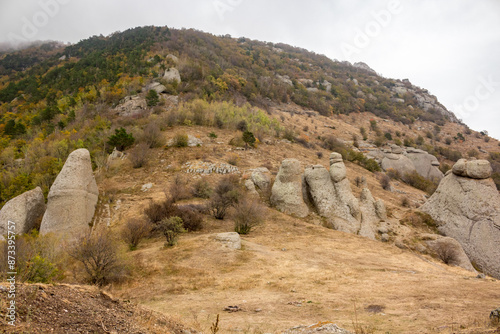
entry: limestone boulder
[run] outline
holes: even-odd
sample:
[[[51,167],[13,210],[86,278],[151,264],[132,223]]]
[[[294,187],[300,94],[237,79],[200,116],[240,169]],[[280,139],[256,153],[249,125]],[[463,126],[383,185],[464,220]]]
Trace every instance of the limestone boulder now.
[[[171,68],[167,70],[166,71],[164,74],[163,79],[167,81],[169,83],[176,82],[181,83],[181,79],[179,71],[175,68]]]
[[[259,196],[259,195],[256,189],[254,182],[251,180],[246,180],[244,184],[246,189],[247,189],[248,193],[253,196]]]
[[[304,173],[305,180],[310,197],[319,215],[323,217],[331,217],[334,213],[334,208],[337,201],[337,196],[335,193],[335,189],[328,170],[322,165],[307,166]]]
[[[128,116],[128,117],[137,115],[141,113],[147,109],[147,103],[144,97],[137,96],[128,96],[121,100],[119,105],[115,109],[119,116]]]
[[[476,160],[468,161],[465,159],[461,159],[453,166],[452,171],[455,175],[475,179],[485,179],[490,178],[492,173],[492,169],[489,161],[485,160]]]
[[[377,202],[372,195],[368,188],[363,188],[361,194],[359,204],[360,202],[361,220],[361,225],[359,235],[375,240],[375,233],[377,224],[381,221],[376,205]]]
[[[96,206],[98,199],[98,188],[92,170],[90,155],[88,149],[79,149],[72,152],[68,157],[61,171],[56,178],[49,192],[48,198],[47,209],[43,217],[40,230],[41,233],[55,232],[69,235],[87,231],[94,215]]]
[[[144,91],[148,92],[151,90],[157,91],[155,92],[159,94],[160,94],[167,91],[167,88],[163,85],[157,82],[154,82],[145,87]]]
[[[411,160],[406,156],[401,154],[387,153],[381,161],[381,167],[386,171],[390,169],[396,170],[402,175],[408,174],[412,173],[416,171],[416,169]]]
[[[12,199],[5,204],[0,211],[0,235],[6,235],[8,231],[8,221],[15,223],[15,228],[14,232],[17,234],[22,234],[27,233],[38,226],[44,214],[46,206],[45,205],[45,201],[43,193],[40,187],[26,192]]]
[[[421,208],[423,212],[430,214],[437,223],[440,232],[457,240],[462,246],[469,259],[479,268],[486,273],[495,277],[500,278],[500,238],[500,196],[492,179],[482,179],[470,178],[469,175],[484,176],[490,167],[481,162],[471,168],[463,161],[459,161],[453,172],[448,174],[443,178],[435,192]],[[456,175],[457,173],[468,176],[467,177]],[[478,172],[478,168],[484,172]],[[475,172],[470,172],[476,168]]]
[[[458,266],[470,271],[476,272],[460,243],[456,240],[452,238],[448,237],[442,237],[438,236],[435,240],[426,241],[427,244],[432,251],[437,254],[438,257],[447,262],[447,264]]]
[[[302,193],[302,188],[301,163],[295,159],[285,159],[282,163],[275,181],[272,188],[271,203],[280,211],[287,214],[293,214],[299,217],[306,217],[310,211],[304,201]]]
[[[436,157],[422,150],[415,150],[412,152],[408,152],[407,156],[413,164],[418,174],[428,179],[433,179],[439,181],[445,176],[438,168],[439,162]]]
[[[251,180],[252,180],[256,187],[262,191],[266,191],[270,188],[271,180],[271,174],[269,170],[265,167],[260,167],[253,170],[252,171],[251,176]]]
[[[220,233],[215,235],[215,240],[219,242],[224,246],[230,249],[239,250],[241,249],[241,239],[239,234],[235,232],[230,232],[226,233]]]

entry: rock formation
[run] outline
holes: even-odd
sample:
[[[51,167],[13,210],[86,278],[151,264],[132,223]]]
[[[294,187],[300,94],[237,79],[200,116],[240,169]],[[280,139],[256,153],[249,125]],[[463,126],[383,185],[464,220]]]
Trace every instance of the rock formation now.
[[[428,179],[440,181],[444,176],[444,175],[438,168],[440,164],[436,157],[423,150],[411,148],[407,148],[407,156],[413,164],[418,174]]]
[[[260,167],[251,171],[251,179],[252,181],[258,189],[262,191],[266,191],[269,189],[271,182],[271,174],[269,170],[265,167]]]
[[[117,111],[120,116],[133,116],[137,115],[141,113],[147,109],[147,103],[144,97],[138,96],[128,96],[121,100],[119,105],[115,109],[116,113]]]
[[[68,234],[79,233],[88,229],[94,215],[96,206],[98,199],[98,190],[96,182],[92,172],[91,161],[89,151],[85,149],[79,149],[72,152],[68,157],[61,171],[54,182],[49,192],[47,208],[42,221],[40,231],[42,233],[54,232]]]
[[[5,204],[0,211],[0,235],[4,235],[7,234],[7,229],[8,221],[15,223],[15,228],[14,232],[17,234],[22,234],[27,233],[34,228],[38,226],[45,212],[45,201],[43,193],[40,187],[34,189],[26,192],[12,199]]]
[[[215,240],[221,243],[226,247],[230,249],[238,250],[241,249],[241,241],[240,236],[238,233],[234,232],[228,232],[226,233],[220,233],[215,235]]]
[[[384,203],[380,200],[375,200],[368,188],[363,188],[360,198],[361,223],[361,227],[359,231],[359,235],[375,240],[375,234],[376,226],[378,223],[387,219],[386,209]]]
[[[491,177],[491,167],[488,161],[484,160],[467,161],[462,159],[457,162],[451,172],[450,170],[440,183],[436,191],[422,207],[421,210],[431,215],[438,224],[439,231],[445,235],[456,239],[462,246],[471,261],[484,272],[495,277],[500,278],[500,217],[500,196]]]
[[[179,83],[181,83],[181,79],[179,71],[175,68],[171,68],[166,71],[165,72],[163,78],[165,80],[169,83],[171,83],[175,81]]]
[[[295,159],[285,159],[282,163],[275,181],[272,188],[271,203],[280,211],[287,214],[293,214],[299,217],[306,217],[310,211],[304,201],[302,193],[302,188],[301,165],[299,161]]]

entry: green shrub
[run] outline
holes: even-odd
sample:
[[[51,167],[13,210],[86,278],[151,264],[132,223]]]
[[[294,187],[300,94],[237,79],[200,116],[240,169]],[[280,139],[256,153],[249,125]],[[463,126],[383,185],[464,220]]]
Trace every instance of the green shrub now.
[[[181,148],[182,147],[187,147],[188,145],[188,136],[185,134],[177,134],[174,138],[173,146]]]
[[[195,197],[206,199],[210,197],[212,193],[213,189],[210,184],[207,180],[206,178],[201,178],[194,183],[192,189],[192,195]]]
[[[242,139],[245,143],[246,146],[249,146],[253,147],[256,141],[256,138],[255,138],[253,133],[249,131],[245,131],[242,135]]]
[[[160,229],[166,239],[165,247],[169,247],[174,246],[177,242],[178,236],[185,231],[183,227],[183,222],[181,218],[176,216],[165,219],[160,222]]]
[[[392,134],[388,132],[387,131],[384,135],[387,140],[392,140],[393,138],[392,139]]]
[[[122,151],[129,147],[133,145],[135,139],[132,134],[127,133],[125,129],[122,127],[118,129],[115,129],[115,134],[109,137],[107,142],[110,147],[111,151],[116,146],[117,150]]]
[[[159,101],[159,97],[157,92],[154,90],[149,90],[148,94],[146,96],[147,105],[148,107],[152,107],[157,105]]]
[[[421,190],[424,191],[430,195],[432,195],[437,188],[437,183],[434,182],[425,178],[419,174],[415,171],[414,172],[405,174],[402,178],[403,181],[409,185],[413,187]]]
[[[215,189],[211,197],[207,207],[209,211],[215,218],[220,220],[224,219],[226,215],[229,208],[232,207],[238,203],[241,195],[239,187],[237,182],[237,178],[231,176],[227,176],[220,180]]]

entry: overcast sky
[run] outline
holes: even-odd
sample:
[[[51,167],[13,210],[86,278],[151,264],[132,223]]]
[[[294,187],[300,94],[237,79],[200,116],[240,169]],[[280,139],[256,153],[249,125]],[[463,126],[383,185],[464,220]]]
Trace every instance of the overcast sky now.
[[[407,78],[414,84],[427,89],[474,130],[487,130],[493,137],[500,138],[500,0],[494,0],[286,0],[153,0],[149,1],[125,0],[0,0],[0,42],[12,40],[56,40],[73,43],[94,35],[105,35],[137,26],[150,25],[193,28],[219,35],[230,34],[234,37],[242,36],[263,41],[282,42],[323,54],[332,59],[365,62],[380,74],[386,77],[402,79]]]

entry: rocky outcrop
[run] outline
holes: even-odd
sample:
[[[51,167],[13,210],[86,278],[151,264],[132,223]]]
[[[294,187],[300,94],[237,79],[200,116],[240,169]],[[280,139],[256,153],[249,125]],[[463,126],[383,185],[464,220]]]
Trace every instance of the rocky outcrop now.
[[[206,174],[206,175],[211,174],[235,174],[240,172],[238,167],[225,163],[214,163],[198,161],[191,162],[186,162],[183,166],[186,170],[187,173]]]
[[[47,209],[43,217],[40,230],[41,233],[55,232],[66,234],[74,234],[84,232],[88,229],[94,215],[96,206],[98,199],[98,190],[96,182],[92,172],[92,166],[89,151],[85,149],[79,149],[72,152],[68,157],[61,171],[58,175],[51,188],[48,197]]]
[[[0,235],[6,235],[8,231],[8,221],[15,223],[15,230],[12,231],[18,234],[22,234],[27,233],[39,225],[45,211],[45,201],[43,193],[40,187],[34,189],[26,192],[12,199],[5,204],[0,211]]]
[[[119,105],[115,109],[119,116],[133,116],[137,115],[141,113],[147,109],[147,103],[144,97],[136,96],[128,96],[121,100]]]
[[[285,159],[282,163],[275,181],[272,188],[271,203],[280,211],[287,214],[292,214],[298,217],[306,217],[310,211],[304,201],[302,194],[302,186],[301,165],[299,161],[295,159]]]
[[[166,70],[163,77],[164,80],[169,83],[176,82],[181,83],[181,79],[179,71],[175,68],[171,68],[167,70]]]
[[[339,327],[335,324],[327,322],[322,322],[308,326],[296,326],[285,331],[281,334],[312,334],[316,333],[329,334],[351,334],[353,333]]]
[[[391,145],[390,147],[382,150],[377,148],[367,147],[362,149],[368,158],[376,160],[385,171],[391,169],[396,171],[403,176],[410,173],[416,172],[426,178],[440,181],[444,175],[439,169],[439,162],[436,157],[422,150],[409,147],[406,148],[395,145]]]
[[[148,91],[152,90],[156,91],[157,94],[160,94],[167,91],[167,88],[163,85],[157,82],[154,82],[150,84],[143,89],[146,92],[150,92]]]
[[[448,174],[443,178],[435,192],[421,208],[423,212],[429,213],[438,224],[439,231],[445,235],[456,239],[462,246],[470,260],[479,268],[486,273],[500,279],[500,246],[500,196],[492,179],[484,177],[491,173],[489,163],[484,160],[469,161],[460,160]]]
[[[440,181],[444,176],[444,175],[438,168],[440,164],[436,157],[423,150],[411,148],[407,148],[407,156],[413,164],[418,174],[428,179]]]

